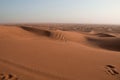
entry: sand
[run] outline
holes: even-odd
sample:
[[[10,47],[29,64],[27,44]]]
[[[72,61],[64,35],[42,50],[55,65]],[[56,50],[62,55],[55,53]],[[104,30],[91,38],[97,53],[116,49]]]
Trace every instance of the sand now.
[[[10,79],[9,74],[13,75],[11,79],[9,80],[62,80],[120,80],[120,76],[119,71],[120,73],[120,48],[119,50],[120,44],[119,39],[114,36],[99,34],[84,34],[72,31],[51,30],[47,30],[30,27],[18,26],[0,26],[0,74],[3,74],[2,76],[0,75],[0,80],[4,80],[3,77],[4,76]]]

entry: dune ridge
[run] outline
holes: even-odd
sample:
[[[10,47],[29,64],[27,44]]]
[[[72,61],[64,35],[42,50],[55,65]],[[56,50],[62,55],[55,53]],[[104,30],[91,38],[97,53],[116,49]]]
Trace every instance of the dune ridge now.
[[[60,40],[67,41],[67,40],[64,35],[63,32],[62,32],[59,30],[56,31],[44,30],[31,27],[20,26],[22,27],[19,28],[21,28],[28,31],[33,33],[39,36],[44,36],[54,39]]]
[[[58,30],[57,31],[43,30],[38,29],[30,27],[21,27],[25,30],[29,30],[27,31],[34,32],[36,34],[49,37],[49,38],[65,41],[71,41],[86,45],[87,46],[96,48],[94,47],[98,46],[97,48],[107,49],[109,50],[116,51],[120,51],[120,47],[119,49],[120,45],[119,43],[120,39],[118,38],[115,37],[117,36],[114,36],[108,33],[94,33],[93,35],[97,36],[95,37],[90,37],[90,35],[87,36],[79,33],[74,32],[70,32]],[[100,38],[95,38],[98,37]]]
[[[43,30],[35,28],[29,27],[21,26],[19,27],[25,30],[33,33],[39,35],[43,35],[49,37],[51,36],[51,32],[47,30]]]
[[[0,34],[0,39],[23,39],[30,38],[34,38],[37,36],[27,31],[22,29],[22,28],[15,26],[1,26],[0,28],[0,32],[1,36]]]
[[[39,29],[31,27],[21,26],[23,27],[19,27],[30,32],[38,35],[38,36],[42,36],[49,37],[49,38],[63,41],[67,41],[80,42],[85,40],[85,35],[75,32],[64,31],[60,30],[49,30]]]
[[[0,27],[0,31],[1,31],[0,33],[3,35],[0,35],[1,39],[8,38],[6,39],[13,38],[22,39],[22,38],[26,39],[27,38],[42,38],[39,36],[42,36],[50,39],[63,41],[66,42],[70,41],[78,43],[81,45],[87,46],[90,47],[105,49],[111,50],[114,51],[120,51],[119,46],[120,48],[119,40],[120,42],[120,39],[115,37],[116,36],[109,35],[111,34],[101,33],[96,33],[92,35],[96,35],[94,37],[90,35],[85,35],[80,33],[74,32],[65,31],[57,30],[48,30],[42,29],[31,27],[22,26],[18,27],[19,26],[14,26],[12,27]]]

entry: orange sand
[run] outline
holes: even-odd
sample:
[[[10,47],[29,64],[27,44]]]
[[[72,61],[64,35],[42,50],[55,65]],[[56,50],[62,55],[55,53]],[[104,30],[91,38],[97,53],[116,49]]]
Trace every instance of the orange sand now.
[[[105,66],[109,64],[111,65],[115,65],[115,66],[119,72],[120,70],[120,54],[119,50],[120,45],[119,38],[111,37],[108,38],[104,37],[100,37],[96,35],[82,34],[75,32],[64,31],[56,30],[57,31],[41,30],[36,28],[12,26],[13,27],[5,26],[0,26],[0,73],[12,73],[16,75],[21,80],[119,80],[116,76],[108,75],[106,71]]]

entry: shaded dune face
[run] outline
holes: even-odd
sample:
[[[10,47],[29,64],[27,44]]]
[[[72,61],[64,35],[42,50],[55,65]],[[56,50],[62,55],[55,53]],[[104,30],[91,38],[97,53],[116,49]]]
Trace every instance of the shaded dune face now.
[[[94,46],[94,45],[104,49],[106,49],[114,51],[120,51],[120,41],[119,43],[120,39],[115,38],[111,39],[102,39],[98,38],[100,39],[88,37],[86,39],[89,41],[92,46]]]
[[[103,33],[98,33],[94,35],[97,35],[99,37],[116,37],[114,36],[109,34]]]
[[[77,42],[82,44],[85,43],[86,40],[84,35],[76,32],[65,31],[57,30],[44,30],[36,28],[23,26],[20,26],[20,28],[26,31],[30,31],[28,32],[38,35],[38,37],[42,36],[50,38],[54,40],[55,40],[66,41],[64,42],[68,41]]]
[[[42,30],[30,27],[21,26],[21,28],[28,31],[38,35],[41,35],[49,37],[51,36],[51,32],[46,30]]]
[[[64,33],[58,30],[59,31],[55,31],[43,30],[31,27],[20,26],[22,27],[19,27],[25,30],[35,34],[39,36],[43,36],[48,37],[53,39],[66,41],[68,40],[66,39]]]

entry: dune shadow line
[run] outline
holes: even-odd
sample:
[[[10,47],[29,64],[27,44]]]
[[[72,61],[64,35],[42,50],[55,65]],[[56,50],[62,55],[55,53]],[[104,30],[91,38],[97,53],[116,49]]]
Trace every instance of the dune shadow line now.
[[[31,27],[21,26],[19,27],[25,30],[33,33],[37,35],[41,35],[42,36],[43,35],[49,37],[53,34],[51,32],[47,30],[43,30]]]
[[[11,62],[11,61],[0,58],[0,62],[3,62],[4,63],[12,66],[18,68],[25,70],[25,71],[34,73],[39,76],[44,76],[52,79],[61,80],[70,80],[70,79],[57,75],[56,75],[49,73],[36,70],[30,68],[16,63]]]

